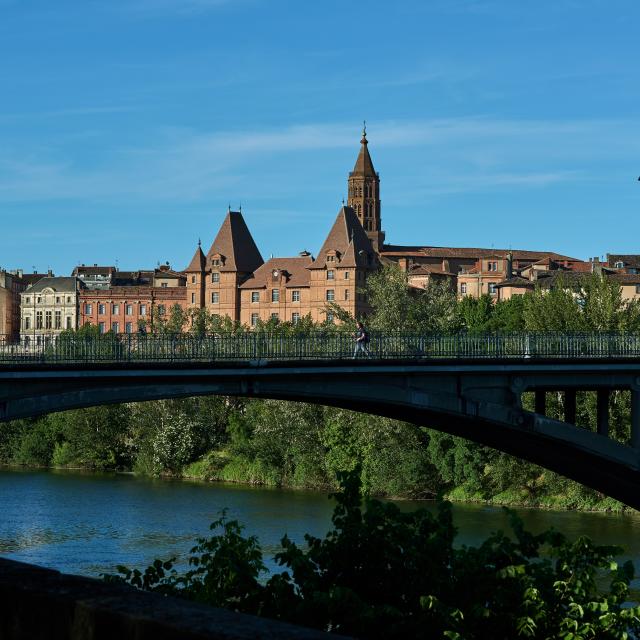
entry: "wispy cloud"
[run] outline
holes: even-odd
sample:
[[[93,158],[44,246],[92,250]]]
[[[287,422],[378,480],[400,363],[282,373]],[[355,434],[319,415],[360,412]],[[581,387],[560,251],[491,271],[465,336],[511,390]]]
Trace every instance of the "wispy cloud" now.
[[[45,157],[55,159],[44,161],[42,153],[5,150],[0,153],[0,202],[66,199],[73,200],[121,200],[191,202],[201,201],[220,193],[251,193],[256,173],[256,163],[269,159],[262,173],[284,166],[289,174],[299,174],[303,165],[313,171],[318,160],[308,153],[357,148],[357,124],[334,123],[301,125],[269,130],[202,132],[186,129],[173,129],[155,133],[155,143],[142,147],[122,147],[110,150],[109,161],[89,169],[71,157],[50,150]],[[369,126],[371,144],[376,152],[384,150],[385,161],[403,165],[397,176],[430,193],[474,192],[494,188],[522,190],[545,187],[563,182],[599,179],[604,163],[634,157],[640,142],[631,122],[611,120],[560,121],[506,120],[478,117],[404,122],[379,122]],[[260,181],[260,189],[279,191],[288,180],[284,174],[279,186],[276,178]]]

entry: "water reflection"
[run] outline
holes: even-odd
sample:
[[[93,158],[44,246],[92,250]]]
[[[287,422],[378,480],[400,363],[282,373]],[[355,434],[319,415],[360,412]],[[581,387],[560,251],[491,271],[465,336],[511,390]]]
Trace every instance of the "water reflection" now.
[[[227,507],[229,517],[236,518],[246,525],[247,533],[257,535],[266,554],[271,556],[278,551],[281,537],[285,534],[302,545],[305,532],[321,537],[329,529],[332,506],[326,495],[312,492],[282,490],[196,482],[176,482],[139,478],[126,474],[92,474],[69,472],[0,471],[0,553],[7,557],[56,568],[62,571],[95,576],[103,572],[114,572],[116,565],[145,566],[157,557],[166,558],[175,556],[183,561],[198,536],[207,536],[210,523]],[[547,511],[518,509],[527,529],[538,532],[553,526],[571,538],[587,534],[600,544],[617,544],[625,547],[625,554],[640,567],[640,517],[608,514]],[[454,521],[459,531],[458,544],[477,545],[492,531],[509,529],[509,518],[501,508],[478,505],[454,505]],[[400,502],[400,509],[435,508],[431,503]],[[268,568],[277,569],[272,560]]]

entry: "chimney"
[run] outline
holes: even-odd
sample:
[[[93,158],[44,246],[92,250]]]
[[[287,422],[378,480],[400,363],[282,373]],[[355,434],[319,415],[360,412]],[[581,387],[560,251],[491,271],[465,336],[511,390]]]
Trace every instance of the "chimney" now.
[[[506,279],[511,279],[513,275],[513,255],[511,251],[510,250],[507,254],[506,259]]]
[[[449,260],[445,258],[442,261],[441,270],[444,272],[448,272],[450,271],[450,267]]]
[[[48,269],[47,273],[48,277],[53,277],[53,274],[52,269]]]

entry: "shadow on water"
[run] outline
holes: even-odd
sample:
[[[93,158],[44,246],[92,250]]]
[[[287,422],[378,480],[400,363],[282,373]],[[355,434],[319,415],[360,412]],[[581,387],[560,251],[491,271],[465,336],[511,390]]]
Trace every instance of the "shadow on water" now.
[[[103,572],[114,572],[117,564],[144,567],[157,557],[165,559],[172,556],[184,559],[197,537],[208,535],[210,524],[225,507],[229,516],[245,524],[247,533],[258,535],[270,570],[278,569],[271,558],[278,549],[281,537],[286,533],[296,542],[302,543],[305,533],[322,537],[330,527],[332,504],[325,493],[191,481],[177,481],[142,478],[127,474],[103,474],[63,471],[34,471],[0,470],[0,553],[6,557],[52,567],[65,572],[96,576]],[[632,515],[526,509],[516,509],[528,529],[537,533],[552,526],[572,539],[586,534],[599,544],[613,544],[625,547],[625,557],[633,559],[636,568],[640,567],[640,517]],[[453,508],[454,521],[459,532],[457,544],[478,545],[494,530],[509,530],[508,517],[500,507],[456,503]],[[433,502],[398,502],[402,510],[424,507],[435,510]]]

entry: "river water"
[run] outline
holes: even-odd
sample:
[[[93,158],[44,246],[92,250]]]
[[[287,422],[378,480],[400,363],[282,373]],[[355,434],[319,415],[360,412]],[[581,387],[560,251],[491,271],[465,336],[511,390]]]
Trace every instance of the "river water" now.
[[[196,537],[206,535],[211,522],[224,507],[230,516],[245,524],[247,533],[258,535],[271,570],[275,569],[272,558],[283,534],[302,544],[304,533],[322,536],[329,529],[332,504],[324,493],[250,487],[226,484],[147,479],[127,474],[95,474],[61,471],[24,471],[2,470],[0,474],[0,556],[54,568],[70,573],[97,576],[101,573],[114,573],[117,564],[142,568],[158,557],[166,559],[174,555],[184,560]],[[633,558],[636,569],[640,568],[640,516],[518,509],[528,529],[537,532],[552,526],[573,538],[584,533],[600,544],[616,544],[625,547],[624,557]],[[501,508],[476,505],[454,504],[454,521],[459,530],[458,544],[478,545],[492,531],[509,528],[507,519]],[[402,502],[400,508],[433,507],[432,503]]]

